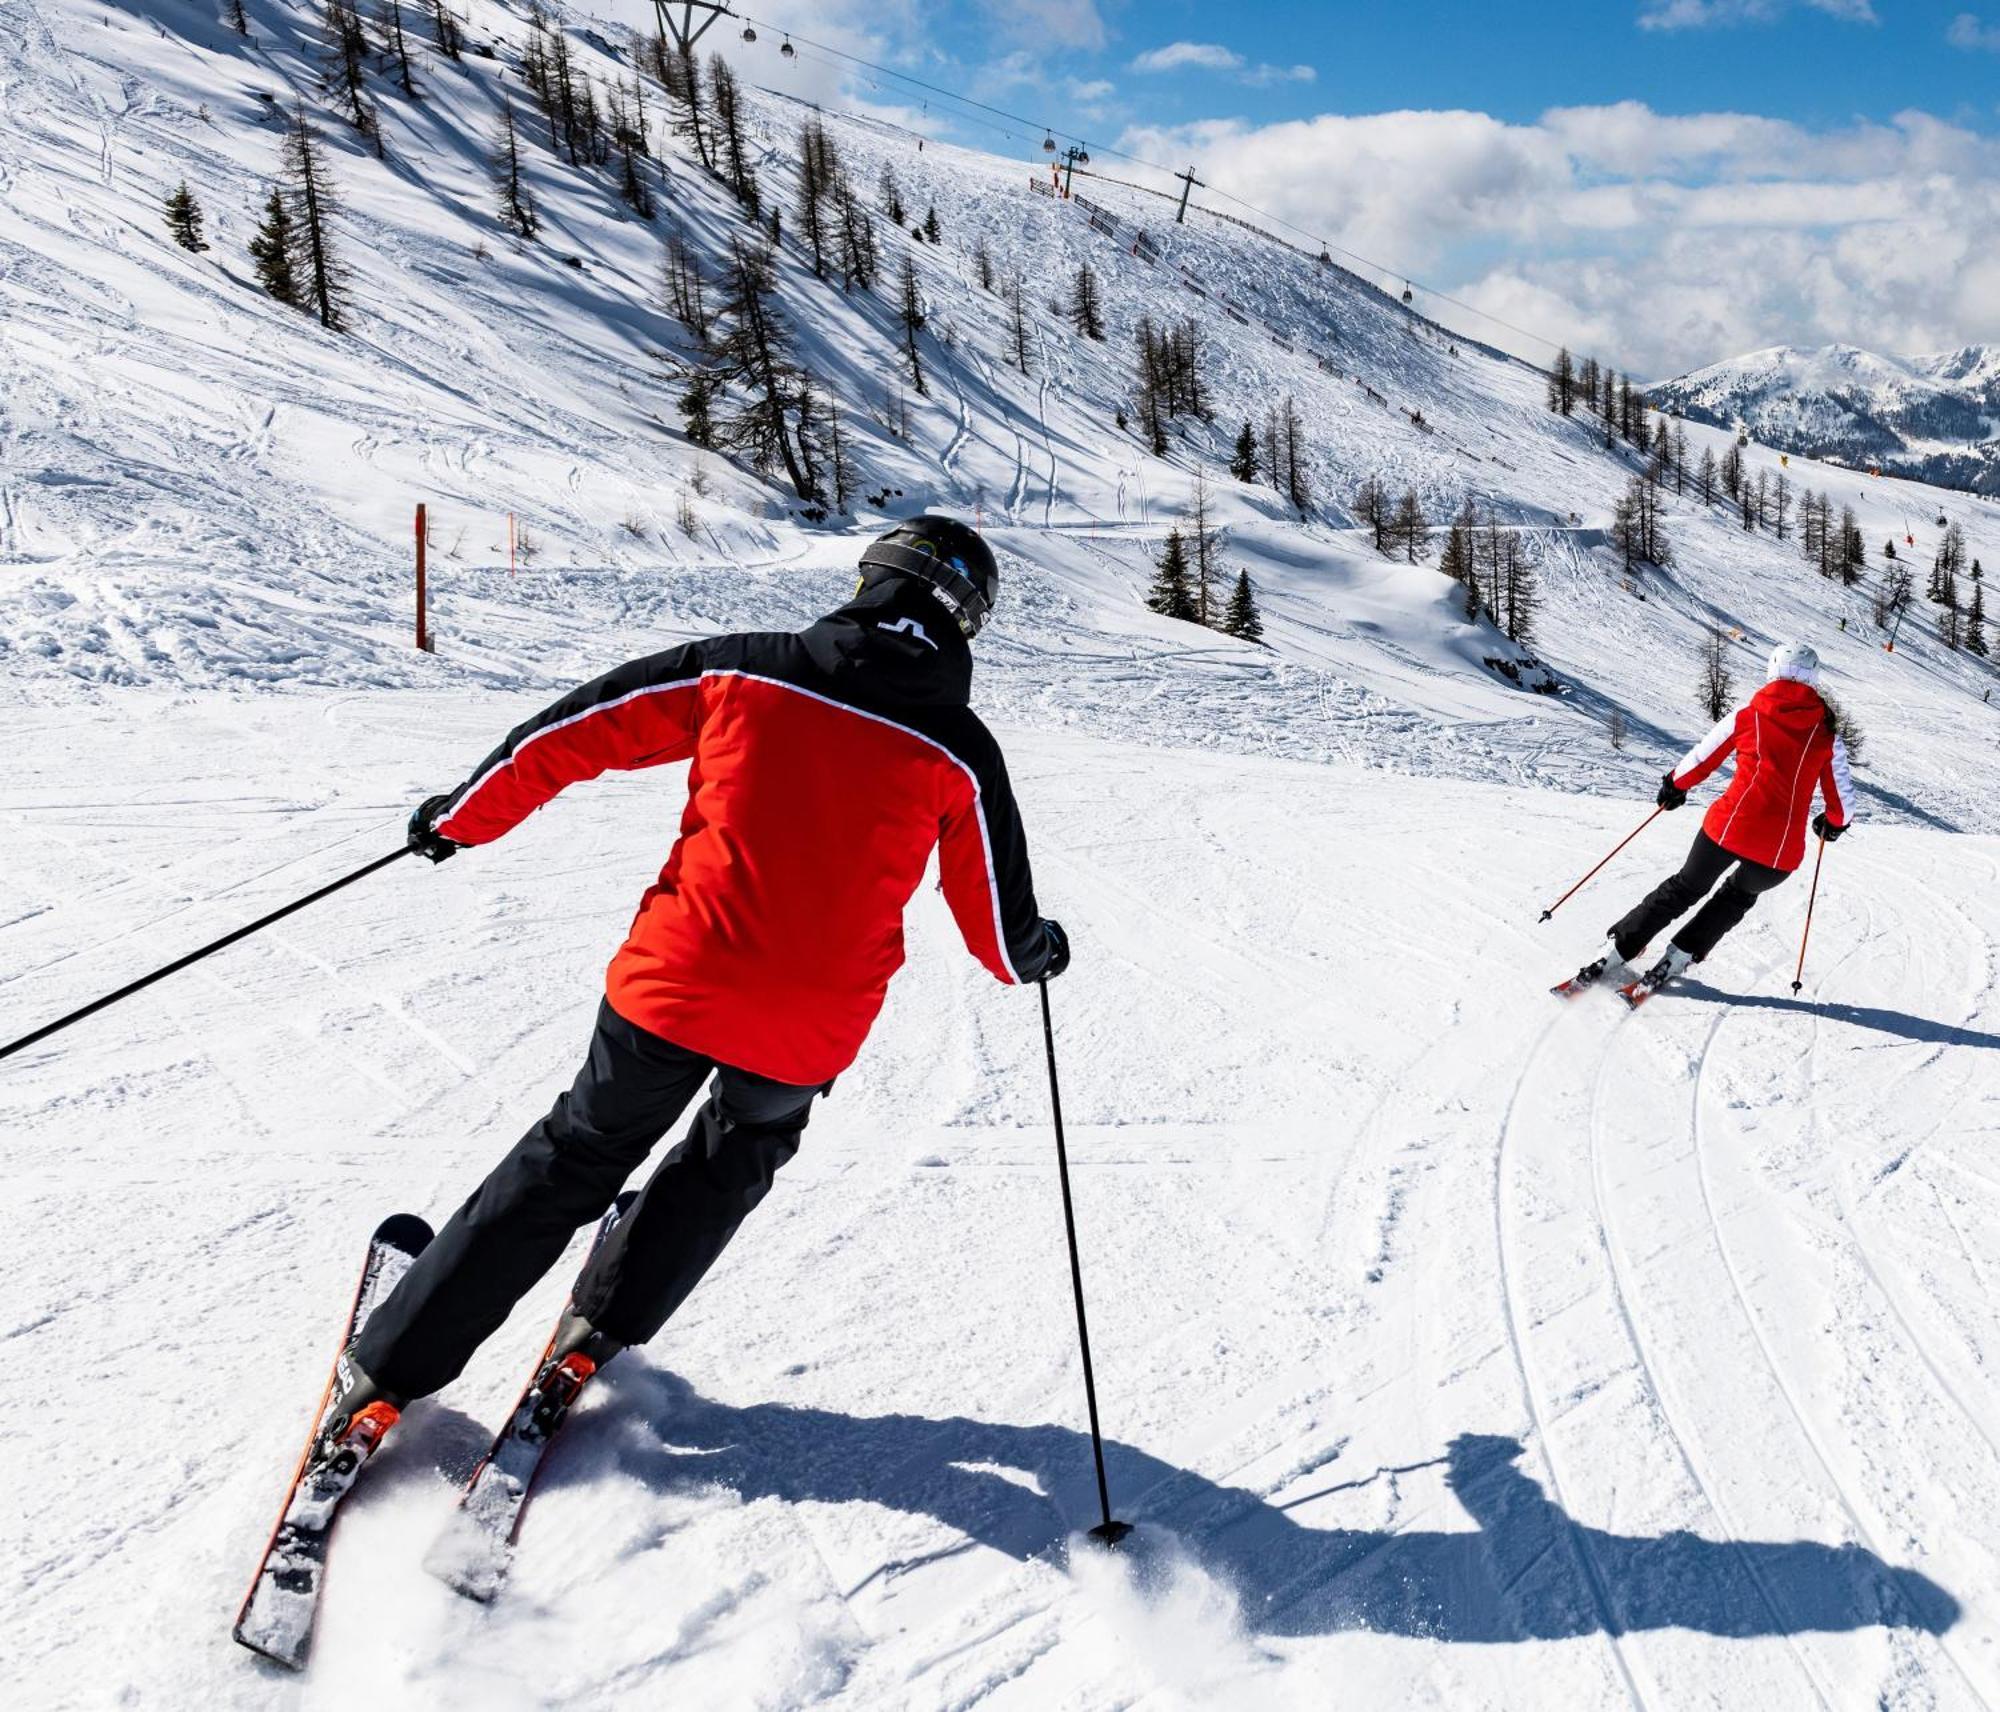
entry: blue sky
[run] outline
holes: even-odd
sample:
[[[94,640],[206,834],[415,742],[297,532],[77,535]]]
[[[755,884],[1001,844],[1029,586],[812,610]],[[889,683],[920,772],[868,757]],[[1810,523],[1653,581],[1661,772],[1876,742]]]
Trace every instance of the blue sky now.
[[[748,49],[729,25],[714,34],[753,78],[832,105],[887,110],[931,134],[1007,154],[1029,146],[821,54],[780,62],[769,44],[770,24],[916,74],[1087,140],[1177,166],[1193,161],[1211,185],[1483,310],[1657,378],[1765,345],[1845,342],[1894,353],[2000,340],[2000,2],[1927,4],[1880,0],[1542,0],[1528,7],[1418,0],[1394,4],[1197,6],[1186,0],[739,0],[767,38]],[[1539,347],[1469,321],[1468,329],[1540,355]],[[642,0],[579,0],[624,13]]]

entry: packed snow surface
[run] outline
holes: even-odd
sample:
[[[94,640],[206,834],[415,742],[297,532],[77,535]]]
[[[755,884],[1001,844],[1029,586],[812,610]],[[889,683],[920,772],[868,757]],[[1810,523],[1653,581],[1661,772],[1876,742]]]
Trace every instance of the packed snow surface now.
[[[1870,551],[1862,586],[1823,582],[1788,541],[1670,492],[1671,569],[1618,569],[1605,530],[1637,460],[1543,407],[1543,378],[1310,257],[1125,186],[1081,178],[1091,210],[1029,189],[1047,166],[929,142],[881,117],[827,116],[863,189],[888,165],[946,242],[881,237],[921,272],[928,392],[912,391],[884,300],[817,282],[788,236],[781,304],[854,438],[854,514],[815,523],[778,487],[687,445],[675,407],[689,345],[659,301],[663,236],[676,231],[713,267],[743,225],[725,193],[661,135],[651,225],[530,138],[542,242],[499,232],[483,160],[525,14],[473,0],[466,62],[419,56],[420,104],[379,81],[386,159],[377,162],[318,103],[312,15],[252,0],[247,45],[201,4],[16,0],[0,23],[0,1042],[397,845],[410,804],[458,781],[509,726],[578,678],[698,633],[800,624],[851,587],[857,544],[898,513],[936,503],[988,525],[1006,577],[975,685],[1009,752],[1044,899],[1078,947],[1053,1000],[1114,1504],[1139,1530],[1116,1557],[1080,1541],[1096,1515],[1036,1005],[965,958],[928,888],[885,1017],[761,1211],[661,1339],[609,1368],[553,1451],[503,1596],[476,1609],[420,1565],[553,1319],[579,1245],[447,1392],[410,1410],[341,1521],[316,1661],[293,1679],[233,1648],[227,1630],[303,1434],[368,1230],[395,1209],[441,1220],[574,1073],[614,946],[679,817],[680,769],[602,779],[445,867],[405,863],[0,1066],[10,1237],[0,1255],[0,1562],[12,1702],[40,1706],[1982,1707],[2000,1701],[2000,838],[1990,666],[1943,647],[1921,602],[1888,654],[1870,608],[1888,540],[1921,575],[1950,522],[1992,563],[2000,540],[1990,503],[1749,446],[1749,467],[1853,506]],[[1658,822],[1547,927],[1538,912],[1648,813],[1657,776],[1699,730],[1697,657],[1714,632],[1743,693],[1775,640],[1808,639],[1865,736],[1860,826],[1828,854],[1797,996],[1807,876],[1772,894],[1694,979],[1632,1016],[1603,993],[1561,1006],[1545,992],[1682,852],[1699,809]],[[244,252],[295,92],[316,103],[344,197],[355,328],[336,338],[254,292]],[[1371,473],[1442,520],[1468,498],[1538,566],[1538,634],[1510,643],[1433,568],[1378,555],[1346,507]],[[1198,466],[1266,617],[1263,648],[1156,617],[1141,598]],[[1123,429],[1139,317],[1201,319],[1216,421],[1180,424],[1164,461]],[[1290,392],[1306,422],[1312,515],[1221,472],[1238,424]],[[788,211],[797,103],[755,94],[759,177]],[[437,653],[409,647],[411,508],[428,504]],[[1023,374],[973,254],[1025,276],[1034,328]],[[1085,259],[1102,275],[1110,338],[1088,342],[1048,307]],[[207,209],[210,253],[171,247],[157,205],[184,175]],[[628,37],[573,11],[578,64],[630,76]]]

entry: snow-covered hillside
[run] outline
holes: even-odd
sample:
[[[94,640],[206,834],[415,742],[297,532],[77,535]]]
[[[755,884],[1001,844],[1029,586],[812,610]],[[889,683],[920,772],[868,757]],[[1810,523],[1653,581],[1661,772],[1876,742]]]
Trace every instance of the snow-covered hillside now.
[[[1790,451],[1988,494],[2000,491],[2000,349],[1979,344],[1931,356],[1884,357],[1846,345],[1811,348],[1774,347],[1705,367],[1652,389],[1658,403],[1720,428],[1743,422],[1759,441]]]
[[[849,588],[859,543],[908,509],[947,506],[988,526],[1008,579],[974,689],[1010,751],[1046,902],[1079,946],[1056,998],[1115,1493],[1144,1533],[1127,1561],[1068,1552],[1092,1494],[1032,1001],[985,982],[926,895],[888,1014],[756,1221],[663,1339],[615,1366],[561,1448],[502,1603],[462,1609],[417,1562],[554,1307],[558,1273],[456,1386],[409,1416],[342,1529],[319,1662],[294,1685],[230,1647],[226,1626],[299,1432],[361,1235],[396,1206],[440,1217],[571,1072],[611,949],[679,806],[675,770],[596,783],[492,849],[431,873],[406,865],[0,1067],[14,1236],[0,1262],[0,1338],[23,1377],[0,1394],[9,1682],[30,1706],[225,1705],[1625,1705],[1976,1707],[2000,1699],[1996,1101],[2000,852],[1991,667],[1941,646],[1920,606],[1889,655],[1869,611],[1883,541],[1922,570],[1949,522],[2000,562],[2000,516],[1988,501],[1749,447],[1748,466],[1856,508],[1871,580],[1843,590],[1774,536],[1670,494],[1674,568],[1619,571],[1606,531],[1637,460],[1545,408],[1543,378],[1309,255],[1116,182],[1078,176],[1091,207],[1033,189],[1048,172],[849,113],[825,119],[864,193],[887,166],[942,243],[881,226],[888,281],[908,255],[931,310],[914,395],[888,298],[814,281],[791,227],[797,103],[753,89],[754,170],[786,215],[779,300],[802,357],[838,403],[867,501],[816,522],[787,490],[687,443],[677,405],[691,348],[661,289],[670,235],[714,269],[747,225],[654,110],[653,222],[546,148],[513,69],[527,7],[468,0],[465,60],[418,53],[416,102],[379,76],[380,161],[324,105],[313,9],[249,0],[247,43],[203,0],[20,0],[0,11],[0,690],[13,766],[0,797],[0,1041],[396,843],[404,816],[561,685],[694,633],[800,623]],[[1663,822],[1548,928],[1537,911],[1647,812],[1657,775],[1697,728],[1697,655],[1717,629],[1746,691],[1774,639],[1804,637],[1865,731],[1863,826],[1829,857],[1803,995],[1788,996],[1805,888],[1779,891],[1688,989],[1631,1018],[1541,992],[1681,847],[1694,815]],[[245,249],[300,96],[330,144],[354,314],[338,336],[257,291]],[[1508,643],[1436,569],[1379,556],[1347,508],[1369,475],[1442,521],[1469,498],[1536,562],[1544,608],[1529,650]],[[1155,616],[1142,597],[1198,469],[1265,609],[1264,648]],[[1154,458],[1129,426],[1139,320],[1200,319],[1215,413]],[[1223,473],[1238,425],[1291,394],[1305,423],[1310,514]],[[522,111],[539,241],[500,229],[487,161],[504,95]],[[580,68],[631,78],[630,36],[578,6],[563,21]],[[429,507],[436,654],[411,648],[411,514]],[[1100,272],[1109,338],[1087,341],[1050,307],[1085,260]],[[973,262],[981,238],[1030,308],[1028,373]],[[173,247],[159,205],[184,177],[207,213],[207,253]],[[728,41],[748,82],[774,46]],[[1695,457],[1731,436],[1690,422]]]

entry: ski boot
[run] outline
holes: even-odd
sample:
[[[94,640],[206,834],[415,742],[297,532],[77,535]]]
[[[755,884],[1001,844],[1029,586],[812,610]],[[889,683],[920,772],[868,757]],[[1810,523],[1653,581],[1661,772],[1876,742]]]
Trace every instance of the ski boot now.
[[[586,1382],[624,1347],[595,1329],[573,1306],[562,1315],[548,1353],[522,1405],[518,1435],[529,1442],[546,1441],[559,1429]]]
[[[1637,980],[1621,988],[1621,994],[1631,1008],[1637,1008],[1652,996],[1684,973],[1694,960],[1689,953],[1676,945],[1670,945],[1664,955]]]
[[[1610,969],[1624,966],[1625,960],[1619,955],[1615,938],[1607,940],[1602,954],[1579,969],[1575,975],[1550,990],[1557,996],[1569,999],[1598,984]]]

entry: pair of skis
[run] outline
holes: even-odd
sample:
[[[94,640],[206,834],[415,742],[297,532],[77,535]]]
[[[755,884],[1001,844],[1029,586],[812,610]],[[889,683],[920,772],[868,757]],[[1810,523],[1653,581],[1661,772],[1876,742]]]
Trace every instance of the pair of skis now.
[[[1642,975],[1617,987],[1616,992],[1629,1008],[1636,1010],[1669,983],[1664,979],[1656,983]],[[1602,975],[1602,969],[1582,971],[1551,989],[1551,993],[1568,1001],[1599,985]]]
[[[336,1359],[292,1483],[232,1632],[238,1643],[290,1669],[302,1669],[309,1657],[337,1512],[381,1435],[351,1432],[336,1448],[322,1446],[341,1360],[372,1314],[432,1239],[431,1227],[413,1215],[397,1214],[384,1221],[371,1237]],[[575,1386],[546,1399],[537,1387],[554,1351],[554,1332],[521,1397],[467,1483],[453,1517],[426,1559],[426,1568],[466,1597],[489,1603],[501,1589],[541,1460],[575,1397]],[[599,1223],[589,1254],[593,1257],[631,1201],[623,1195]]]

